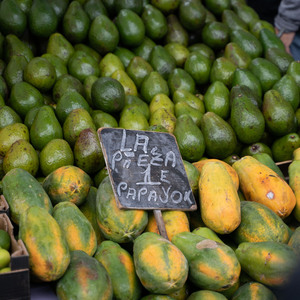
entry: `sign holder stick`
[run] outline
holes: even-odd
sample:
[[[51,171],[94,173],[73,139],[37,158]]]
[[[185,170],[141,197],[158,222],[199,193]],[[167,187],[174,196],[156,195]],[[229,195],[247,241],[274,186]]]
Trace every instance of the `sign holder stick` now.
[[[162,215],[161,210],[158,210],[157,209],[153,210],[153,211],[156,221],[160,235],[167,239],[168,241],[168,237],[167,232],[165,226],[165,225]]]

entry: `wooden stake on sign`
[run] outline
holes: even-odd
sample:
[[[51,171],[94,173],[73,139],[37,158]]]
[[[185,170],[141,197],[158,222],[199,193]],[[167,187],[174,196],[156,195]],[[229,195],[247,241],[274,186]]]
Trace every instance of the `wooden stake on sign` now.
[[[160,235],[167,239],[168,239],[168,237],[162,215],[161,210],[153,210],[153,211],[156,221]]]

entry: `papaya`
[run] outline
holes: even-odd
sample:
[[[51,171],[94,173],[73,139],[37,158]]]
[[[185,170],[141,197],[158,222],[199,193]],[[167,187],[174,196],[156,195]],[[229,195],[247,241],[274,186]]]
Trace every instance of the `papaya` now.
[[[70,166],[63,166],[51,172],[44,180],[42,185],[45,190],[49,196],[54,206],[59,202],[68,201],[78,205],[82,204],[85,200],[88,194],[92,181],[89,175],[78,167],[69,165]]]
[[[197,287],[203,289],[207,289],[215,291],[221,291],[226,290],[236,284],[239,278],[241,270],[241,266],[233,249],[225,244],[214,241],[190,232],[181,232],[174,236],[172,242],[175,246],[179,248],[187,259],[189,264],[189,280]]]
[[[102,233],[105,238],[113,241],[119,243],[131,242],[138,236],[142,233],[146,226],[148,222],[148,213],[143,210],[122,210],[118,208],[112,187],[110,180],[108,176],[106,176],[99,185],[96,197],[96,207],[97,221],[99,226]]]
[[[113,289],[114,299],[131,300],[139,300],[142,292],[142,287],[140,282],[136,274],[133,259],[130,253],[126,250],[122,248],[119,244],[112,241],[106,240],[101,243],[98,247],[96,252],[94,256],[104,267],[109,275],[111,280]]]
[[[208,159],[206,158],[205,160],[204,158],[200,160],[192,163],[198,170],[201,173],[203,167],[206,163],[211,162],[219,162],[223,164],[230,175],[232,180],[235,184],[237,191],[239,187],[239,180],[237,172],[227,163],[221,160],[217,159],[212,159],[214,158]]]
[[[71,251],[70,259],[70,263],[65,273],[56,283],[56,293],[59,299],[98,299],[109,300],[113,299],[113,293],[111,280],[104,266],[95,258],[80,250]]]
[[[296,198],[294,193],[288,183],[283,179],[274,171],[251,156],[246,155],[232,165],[232,166],[236,171],[239,177],[240,188],[247,201],[255,201],[267,206],[283,219],[290,215],[296,204]]]
[[[144,232],[134,241],[133,252],[133,257],[137,275],[139,278],[142,284],[149,292],[157,294],[169,294],[183,287],[188,277],[188,261],[182,252],[171,242],[157,234],[152,232]]]
[[[186,231],[190,231],[189,223],[187,215],[184,211],[176,211],[172,210],[170,211],[162,211],[162,215],[166,230],[167,234],[169,240],[172,241],[173,236],[180,232]],[[157,224],[154,214],[149,214],[148,223],[146,228],[145,231],[152,232],[159,234],[159,230]]]
[[[90,222],[89,221],[75,204],[71,202],[66,201],[58,203],[54,207],[53,216],[59,225],[68,244],[70,251],[81,250],[88,254],[88,255],[93,256],[96,250],[97,246],[97,241],[95,232]]]
[[[247,242],[241,243],[235,251],[243,270],[252,278],[256,281],[261,283],[269,287],[279,287],[288,282],[289,277],[296,267],[297,255],[291,247],[286,244],[272,241],[267,241],[265,242]]]
[[[49,197],[46,192],[36,178],[32,176],[29,172],[23,169],[19,168],[14,168],[5,175],[2,180],[2,184],[3,194],[5,198],[9,205],[12,220],[18,225],[20,220],[21,215],[25,213],[28,208],[32,206],[38,206],[44,208],[52,215],[53,207]]]
[[[199,183],[199,196],[201,216],[203,221],[206,225],[208,227],[216,232],[221,234],[230,233],[238,227],[241,221],[240,202],[236,188],[229,174],[223,164],[219,162],[209,162],[204,165],[200,174]]]
[[[300,253],[300,227],[297,227],[293,232],[288,243],[289,246],[294,249],[294,250],[297,254],[298,256]]]
[[[33,206],[29,208],[21,215],[19,227],[19,237],[24,243],[29,254],[29,259],[30,269],[33,275],[40,280],[48,282],[57,280],[64,274],[70,262],[70,252],[67,243],[57,222],[45,209],[38,206]]]
[[[294,217],[299,221],[300,221],[300,161],[293,159],[293,160],[288,167],[289,183],[289,185],[292,189],[296,198],[296,204],[294,209],[293,212]],[[296,149],[294,152],[295,153]]]
[[[233,237],[236,243],[239,244],[243,242],[254,242],[271,241],[275,241],[283,243],[288,243],[290,236],[288,227],[278,215],[266,206],[262,204],[257,202],[247,201],[241,201],[241,223],[237,229],[233,233]]]

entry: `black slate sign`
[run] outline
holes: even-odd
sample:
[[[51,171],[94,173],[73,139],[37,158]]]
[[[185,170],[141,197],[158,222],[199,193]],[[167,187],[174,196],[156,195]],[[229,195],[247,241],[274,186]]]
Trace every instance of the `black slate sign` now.
[[[154,210],[166,209],[173,210],[195,210],[197,206],[191,189],[188,180],[175,137],[172,134],[159,132],[132,130],[128,130],[116,128],[99,128],[98,133],[99,139],[101,144],[107,167],[119,208]]]

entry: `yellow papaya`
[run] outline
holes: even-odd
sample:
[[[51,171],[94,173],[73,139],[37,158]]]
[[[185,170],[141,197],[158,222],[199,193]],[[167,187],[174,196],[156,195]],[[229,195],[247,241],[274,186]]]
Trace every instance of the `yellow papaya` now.
[[[221,234],[228,234],[235,230],[239,225],[241,221],[240,201],[234,182],[233,184],[232,178],[222,163],[211,161],[204,165],[200,174],[199,185],[199,196],[201,216],[205,225],[214,231]]]
[[[226,168],[226,169],[231,176],[233,181],[235,185],[237,190],[238,190],[239,186],[239,180],[238,176],[236,172],[232,167],[232,166],[225,162],[221,160],[217,159],[202,159],[200,160],[192,163],[198,170],[201,173],[203,167],[206,163],[211,162],[219,162],[223,164]]]
[[[233,164],[233,167],[236,171],[239,177],[240,187],[247,201],[253,201],[258,202],[267,206],[283,219],[290,215],[296,204],[296,198],[294,192],[285,180],[280,177],[277,173],[251,156],[244,156]]]

